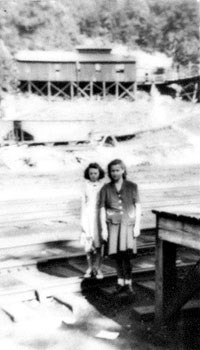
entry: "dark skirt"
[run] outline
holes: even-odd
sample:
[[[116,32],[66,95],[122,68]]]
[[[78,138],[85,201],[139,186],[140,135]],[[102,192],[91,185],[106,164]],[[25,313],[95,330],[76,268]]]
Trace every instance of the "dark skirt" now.
[[[136,254],[137,251],[136,238],[133,237],[133,225],[115,224],[109,222],[108,225],[108,244],[107,251],[108,255],[111,255],[116,254],[119,252],[123,252],[127,251],[131,254]]]

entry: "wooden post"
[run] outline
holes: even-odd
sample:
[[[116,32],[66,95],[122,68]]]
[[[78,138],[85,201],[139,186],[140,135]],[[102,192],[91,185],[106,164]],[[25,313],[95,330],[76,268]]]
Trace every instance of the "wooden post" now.
[[[157,226],[156,249],[156,280],[155,303],[155,324],[158,326],[164,323],[165,315],[173,294],[175,290],[176,286],[176,244],[159,239],[159,218],[157,218]]]
[[[133,84],[133,87],[134,97],[136,100],[137,92],[137,83],[136,80]]]
[[[189,272],[182,282],[178,290],[176,290],[167,310],[166,309],[165,320],[167,321],[171,321],[171,319],[176,317],[182,306],[188,301],[189,301],[196,291],[200,289],[200,259],[193,268],[191,268]]]
[[[31,90],[31,81],[28,81],[28,92],[30,95],[32,91]]]
[[[115,92],[115,96],[118,100],[119,96],[119,84],[117,80],[115,86],[116,87]]]
[[[192,100],[193,103],[196,103],[197,99],[197,93],[198,87],[198,83],[195,83],[194,88]]]
[[[106,83],[107,82],[103,81],[103,99],[105,99],[106,95]]]
[[[47,91],[48,95],[48,99],[50,100],[51,98],[51,83],[49,80],[47,83],[47,89],[48,93]]]
[[[93,96],[93,81],[90,81],[90,98],[94,97]]]
[[[70,84],[70,96],[72,100],[74,97],[74,86],[72,82]]]

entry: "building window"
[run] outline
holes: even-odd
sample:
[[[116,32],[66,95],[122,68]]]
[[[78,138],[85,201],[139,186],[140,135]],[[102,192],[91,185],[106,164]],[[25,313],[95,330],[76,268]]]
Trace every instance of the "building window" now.
[[[81,70],[81,66],[80,62],[76,62],[76,67],[78,72],[82,71]]]
[[[60,72],[61,68],[60,64],[56,64],[55,67],[55,72]]]
[[[117,74],[118,73],[124,73],[125,69],[125,65],[123,64],[116,64],[115,69]]]
[[[95,65],[95,71],[97,72],[101,72],[101,64],[97,63]]]

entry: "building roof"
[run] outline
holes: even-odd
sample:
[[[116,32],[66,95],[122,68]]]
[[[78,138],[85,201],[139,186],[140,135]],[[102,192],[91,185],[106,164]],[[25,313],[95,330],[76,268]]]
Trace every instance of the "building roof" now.
[[[42,62],[73,62],[77,60],[77,54],[76,52],[58,51],[51,51],[33,50],[35,51],[27,50],[23,50],[16,53],[15,58],[17,61]]]
[[[55,62],[59,63],[64,62],[94,62],[98,63],[99,62],[118,63],[127,62],[134,63],[135,61],[134,56],[121,56],[115,55],[111,53],[106,53],[101,51],[101,53],[98,53],[94,50],[91,54],[86,50],[87,53],[81,53],[69,51],[42,51],[37,50],[33,51],[29,50],[24,50],[18,52],[15,56],[16,61],[29,62]]]

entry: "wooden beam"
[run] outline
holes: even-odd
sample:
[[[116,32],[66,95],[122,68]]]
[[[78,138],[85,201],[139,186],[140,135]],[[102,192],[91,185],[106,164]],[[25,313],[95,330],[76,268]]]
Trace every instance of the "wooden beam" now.
[[[28,81],[24,82],[20,87],[21,90],[22,88],[22,90],[26,88],[26,86],[28,90]]]
[[[79,93],[79,92],[83,94],[83,96],[86,96],[84,97],[89,98],[89,95],[81,88],[80,88],[79,84],[75,83],[77,82],[72,82],[73,86],[77,88],[77,92]]]
[[[119,83],[117,80],[115,87],[115,96],[118,100],[119,98]]]
[[[194,235],[198,235],[200,239],[199,225],[200,221],[200,220],[194,219],[196,218],[189,217],[188,220],[180,215],[181,216],[174,216],[174,218],[169,216],[170,217],[160,217],[159,220],[159,228],[161,229],[165,229],[171,231],[176,231],[176,230],[194,234]],[[187,206],[186,209],[184,210],[187,210]]]
[[[90,85],[90,98],[94,97],[93,96],[93,82],[91,80]]]
[[[31,90],[31,81],[28,81],[28,92],[30,95],[32,91]]]
[[[60,95],[63,95],[64,97],[68,97],[70,96],[66,94],[62,89],[58,88],[55,84],[51,82],[51,86],[57,91],[59,91],[53,96],[56,97]]]
[[[74,97],[74,87],[71,81],[70,84],[70,96],[72,100]]]
[[[42,92],[43,90],[47,83],[45,83],[45,86],[44,85],[42,89],[41,89],[36,86],[32,81],[31,83],[31,87],[33,87],[39,94],[40,95],[42,96],[44,94]],[[33,93],[33,90],[32,91]]]
[[[108,86],[107,84],[106,93],[107,94],[111,88],[115,86],[116,83],[114,83],[116,82],[112,83]]]
[[[157,217],[157,223],[156,246],[156,279],[155,302],[155,322],[157,326],[164,323],[166,311],[169,306],[170,301],[176,287],[176,245],[170,242],[163,241],[159,237],[159,232],[158,225],[159,221]]]
[[[103,83],[104,83],[103,81],[102,86],[102,87],[98,85],[100,84],[98,84],[94,82],[95,83],[93,83],[95,88],[96,88],[100,91],[100,95],[103,96]]]
[[[167,322],[176,317],[178,313],[182,307],[184,305],[189,301],[194,294],[194,293],[200,289],[200,259],[193,268],[191,268],[189,272],[182,282],[180,286],[177,290],[174,290],[174,292],[170,302],[167,309],[166,310],[165,319]]]
[[[133,84],[133,89],[134,97],[136,100],[137,90],[137,83],[136,80]]]
[[[127,94],[132,98],[134,99],[135,95],[134,97],[133,93],[131,93],[130,89],[132,88],[132,84],[128,87],[130,88],[126,88],[121,84],[123,83],[119,83],[119,85],[124,92],[118,96],[120,97],[118,98],[121,98],[125,96]]]
[[[177,231],[171,232],[167,230],[160,229],[159,232],[159,237],[164,240],[166,240],[173,243],[175,242],[176,244],[180,245],[194,249],[200,249],[200,245],[199,238],[196,234],[195,236],[195,238],[193,233],[189,233],[176,230]]]
[[[103,98],[107,97],[106,96],[106,83],[107,82],[103,81],[102,90],[103,88]]]
[[[198,83],[195,83],[193,94],[192,101],[194,104],[197,100],[197,95],[198,87]]]
[[[48,95],[48,99],[52,98],[51,97],[51,83],[49,80],[47,83],[47,89],[48,93],[47,91]]]

